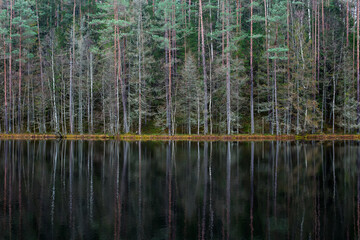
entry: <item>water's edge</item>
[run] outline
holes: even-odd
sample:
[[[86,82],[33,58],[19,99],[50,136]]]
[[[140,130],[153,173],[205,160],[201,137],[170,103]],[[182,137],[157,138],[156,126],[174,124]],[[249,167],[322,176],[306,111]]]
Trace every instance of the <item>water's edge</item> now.
[[[360,140],[360,134],[320,134],[298,135],[260,135],[262,134],[254,135],[243,134],[233,135],[175,135],[171,136],[167,135],[146,135],[124,134],[117,135],[97,134],[68,134],[64,135],[58,134],[37,134],[25,133],[23,134],[0,134],[0,139],[13,140],[32,140],[36,139],[40,140],[47,139],[57,139],[80,140],[111,140],[134,141],[167,141],[171,140],[180,141],[271,141],[280,140],[284,141],[305,140]]]

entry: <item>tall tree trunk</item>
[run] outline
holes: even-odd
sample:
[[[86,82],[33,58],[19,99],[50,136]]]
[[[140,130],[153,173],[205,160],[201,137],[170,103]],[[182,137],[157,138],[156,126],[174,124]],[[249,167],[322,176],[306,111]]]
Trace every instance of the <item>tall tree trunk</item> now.
[[[200,17],[201,33],[201,39],[202,57],[203,71],[204,91],[204,134],[206,135],[208,132],[208,104],[207,85],[207,73],[206,69],[205,50],[205,45],[204,30],[203,17],[202,0],[199,0],[199,13]]]
[[[70,49],[70,79],[69,98],[69,107],[70,127],[70,133],[73,134],[74,132],[74,115],[73,96],[73,66],[75,62],[75,18],[76,4],[76,0],[74,0],[73,11],[73,17],[72,36],[72,49]]]
[[[58,133],[59,133],[59,127],[58,118],[56,102],[56,95],[55,80],[54,63],[54,47],[53,38],[51,41],[51,61],[52,79],[52,92],[53,108],[54,114],[55,128],[55,132]],[[70,66],[72,69],[72,64]]]
[[[210,42],[210,54],[209,73],[209,113],[210,131],[211,136],[213,132],[213,124],[212,105],[212,66],[214,59],[214,50],[213,37],[212,39],[213,34],[213,30],[212,13],[212,8],[210,7],[209,11],[210,15],[210,20],[209,18],[210,24],[210,33],[211,37]],[[212,0],[209,0],[209,6],[211,6],[211,1]]]
[[[332,109],[332,132],[334,135],[335,131],[335,108],[336,92],[336,76],[335,78],[336,72],[336,58],[334,54],[334,58],[333,69],[334,70],[332,78],[333,78],[333,92]],[[333,35],[333,40],[334,38],[334,33]]]
[[[253,19],[252,21],[253,15],[253,0],[250,0],[250,106],[251,124],[251,134],[254,134],[254,110],[253,91],[253,49],[253,38],[252,40],[253,34]]]
[[[7,75],[6,54],[6,40],[4,34],[3,37],[3,49],[4,59],[3,57],[4,63],[3,62],[4,70],[4,103],[5,121],[4,123],[5,127],[5,131],[8,135],[9,131],[8,124],[8,111],[7,90]]]
[[[225,0],[222,0],[221,20],[222,22],[222,44],[221,42],[222,50],[221,58],[222,60],[222,64],[224,67],[225,61],[224,62],[225,56]]]
[[[169,131],[169,135],[173,134],[172,133],[172,91],[171,93],[172,87],[172,50],[170,29],[169,28],[168,39],[168,45],[169,43],[168,50],[168,58],[169,62],[168,67],[168,80],[169,78],[168,87],[168,91],[169,97],[168,95],[169,105],[169,123],[168,127]]]
[[[80,29],[79,53],[80,55],[79,59],[78,70],[79,77],[78,75],[78,132],[81,134],[83,134],[83,92],[82,87],[83,89],[82,70],[83,52],[83,43],[82,39],[83,37]]]
[[[357,28],[356,32],[357,40],[357,65],[356,69],[357,73],[357,125],[359,125],[360,121],[360,72],[359,65],[360,57],[359,53],[360,41],[359,37],[360,37],[359,33],[360,23],[360,15],[359,17],[360,12],[359,10],[360,4],[360,0],[357,0]]]
[[[288,93],[288,99],[292,99],[291,98],[290,87],[292,86],[291,81],[290,62],[290,12],[291,8],[290,4],[290,0],[287,0],[287,49],[288,47],[287,56],[287,76],[288,90],[287,95]],[[287,106],[287,110],[289,122],[291,119],[291,101],[289,100]],[[286,130],[286,131],[288,135],[291,128],[290,124],[287,124],[287,122],[285,122]]]
[[[70,133],[73,134],[74,132],[74,127],[73,122],[74,124],[73,107],[73,72],[73,60],[72,56],[71,47],[69,52],[70,56],[70,78],[69,95],[69,109],[70,127]]]
[[[43,70],[42,53],[42,49],[40,39],[40,33],[39,18],[38,5],[36,0],[36,7],[37,23],[38,35],[37,33],[38,39],[38,50],[39,60],[40,72],[41,92],[41,121],[39,129],[40,132],[46,132],[45,113],[45,102],[44,83]]]
[[[125,134],[129,132],[128,122],[127,111],[127,104],[126,86],[123,75],[122,74],[121,65],[122,67],[121,52],[120,41],[120,37],[119,35],[117,39],[118,43],[118,62],[117,60],[118,66],[118,78],[120,82],[121,92],[122,97],[123,115],[123,120]],[[119,28],[118,31],[119,33]]]
[[[325,25],[324,6],[324,0],[322,0],[321,5],[322,3],[322,40],[323,58],[324,63],[323,64],[323,98],[322,111],[321,128],[321,132],[323,132],[324,122],[324,108],[326,112],[326,100],[324,99],[325,93],[326,95],[326,90],[324,86],[326,81],[326,66],[327,54],[325,42]],[[348,21],[347,24],[348,26]]]
[[[139,5],[138,22],[138,40],[137,44],[138,52],[138,95],[138,110],[139,114],[138,121],[138,134],[141,135],[142,125],[142,98],[141,100],[142,94],[142,83],[141,64],[141,48],[142,44],[139,42],[142,40],[141,37],[141,31],[142,11],[142,4],[143,3],[139,2],[140,7]]]
[[[93,99],[93,55],[91,51],[90,52],[90,132],[93,133],[94,131],[93,113],[93,106],[94,108]]]
[[[314,52],[313,77],[312,89],[313,93],[313,117],[311,118],[314,118],[315,114],[316,91],[317,77],[317,70],[318,70],[317,66],[318,62],[317,51],[317,47],[318,35],[317,37],[318,30],[317,32],[318,24],[318,8],[317,3],[315,0],[313,1],[314,15],[314,34],[313,32],[314,39],[313,48]],[[312,132],[314,135],[315,131],[315,126],[316,125],[312,124]]]
[[[227,101],[226,105],[227,115],[227,133],[228,135],[231,134],[231,101],[230,103],[231,99],[230,78],[230,35],[229,37],[230,25],[229,17],[230,11],[230,6],[228,0],[226,1],[227,7],[226,17],[227,25],[226,37],[227,41],[226,58],[226,67],[227,71],[226,78],[226,89]]]
[[[19,31],[19,67],[18,71],[19,75],[18,86],[18,123],[17,131],[19,134],[22,128],[21,106],[21,94],[22,88],[21,90],[22,84],[22,33],[20,28]]]
[[[9,46],[9,98],[10,106],[9,113],[10,111],[9,122],[9,127],[10,131],[13,131],[13,123],[12,118],[14,114],[11,114],[12,110],[13,110],[12,101],[13,98],[12,93],[12,19],[13,17],[12,0],[10,0],[10,20],[9,39],[10,39]]]
[[[267,17],[268,19],[267,12],[267,0],[264,0],[264,6],[265,24],[265,43],[266,59],[267,77],[267,83],[268,89],[267,94],[267,98],[269,105],[271,101],[271,105],[272,104],[271,99],[271,92],[270,75],[269,56],[268,47],[269,49],[268,40],[268,26]],[[268,111],[269,125],[269,130],[273,129],[272,128],[273,119],[271,118],[272,114],[271,112],[271,108],[270,107]]]
[[[170,110],[169,101],[169,67],[168,69],[169,62],[169,58],[168,51],[170,51],[170,49],[168,49],[168,45],[166,42],[166,41],[168,38],[168,31],[169,30],[165,29],[164,37],[165,41],[164,43],[165,53],[165,82],[166,100],[166,125],[168,128],[168,133],[170,136],[171,132],[171,128],[170,130],[171,122]],[[165,25],[167,25],[167,19],[165,15]]]
[[[346,47],[348,47],[349,43],[349,0],[347,0],[346,3]],[[323,4],[323,0],[322,1],[322,6]]]
[[[118,36],[118,27],[115,23],[114,30],[114,67],[115,85],[116,101],[115,128],[116,133],[119,133],[119,121],[120,123],[119,116],[119,107],[120,103],[119,102],[119,88],[118,84],[119,80],[119,74],[120,76],[121,72],[119,72],[119,68],[121,68],[121,63],[118,62],[119,54],[121,58],[121,54],[120,47]],[[116,1],[114,0],[114,19],[116,23],[118,20],[118,7]]]
[[[277,92],[277,53],[275,53],[274,62],[274,96],[275,108],[275,112],[276,130],[276,135],[279,135],[280,133],[279,123],[278,110]],[[276,25],[275,36],[276,34],[275,41],[275,49],[277,46],[278,28],[278,25]]]

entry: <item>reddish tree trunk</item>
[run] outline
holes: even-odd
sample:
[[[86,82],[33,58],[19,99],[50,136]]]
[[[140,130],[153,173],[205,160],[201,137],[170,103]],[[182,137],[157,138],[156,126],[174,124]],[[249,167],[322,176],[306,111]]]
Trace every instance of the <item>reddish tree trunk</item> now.
[[[12,21],[13,15],[12,4],[12,0],[10,0],[10,25],[9,36],[10,40],[9,45],[9,97],[10,107],[9,127],[11,132],[13,129],[13,122],[12,120],[13,114],[11,114],[12,106]]]
[[[5,110],[4,108],[5,114],[5,130],[7,134],[8,132],[8,113],[7,92],[7,75],[6,56],[6,43],[5,36],[3,36],[3,44],[4,62],[4,96],[4,104]]]
[[[19,38],[19,57],[18,55],[19,61],[19,72],[18,91],[19,92],[18,95],[18,128],[17,130],[19,134],[21,130],[21,95],[22,77],[22,33],[20,28],[19,30],[20,33]]]

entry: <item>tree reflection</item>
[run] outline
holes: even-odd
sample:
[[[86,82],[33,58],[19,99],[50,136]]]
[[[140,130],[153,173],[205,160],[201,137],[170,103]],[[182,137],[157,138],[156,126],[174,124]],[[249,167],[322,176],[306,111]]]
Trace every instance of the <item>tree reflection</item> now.
[[[105,142],[89,141],[0,141],[1,158],[0,165],[0,209],[1,239],[57,239],[61,236],[65,239],[150,239],[339,239],[354,239],[360,236],[360,148],[354,141],[302,142],[252,142],[248,143],[214,142],[129,142],[109,141]]]

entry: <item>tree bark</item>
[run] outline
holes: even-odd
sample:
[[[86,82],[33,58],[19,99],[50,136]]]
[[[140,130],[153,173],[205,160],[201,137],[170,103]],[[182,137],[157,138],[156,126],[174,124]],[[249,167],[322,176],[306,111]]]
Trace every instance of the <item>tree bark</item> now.
[[[93,113],[93,80],[93,55],[91,51],[90,52],[90,132],[93,133],[94,131]]]
[[[264,6],[265,24],[265,43],[266,59],[267,77],[267,87],[268,85],[267,98],[269,104],[271,101],[271,94],[270,75],[269,56],[268,47],[269,49],[268,40],[268,26],[267,17],[268,19],[267,12],[267,0],[264,0]],[[272,115],[271,111],[271,109],[270,107],[268,111],[269,123],[269,130],[273,129],[272,128],[272,124],[273,120],[271,117]]]
[[[199,0],[199,12],[200,16],[201,34],[201,38],[202,58],[203,69],[204,93],[204,134],[206,135],[208,132],[208,105],[207,86],[207,73],[206,69],[205,50],[205,45],[204,32],[203,17],[202,0]]]
[[[227,101],[226,105],[227,115],[227,133],[228,135],[231,134],[231,92],[230,85],[231,87],[230,78],[230,38],[229,34],[230,28],[229,30],[230,24],[229,18],[230,10],[230,6],[228,0],[226,1],[227,5],[227,10],[226,14],[227,14],[226,18],[227,24],[226,38],[227,40],[226,59],[226,67],[227,71],[226,78],[226,89]]]
[[[53,38],[51,41],[51,61],[52,79],[52,92],[53,106],[54,114],[55,128],[55,132],[58,133],[59,133],[59,127],[58,118],[56,102],[56,97],[55,80],[54,63],[54,49]]]
[[[13,13],[12,4],[12,0],[10,0],[10,23],[9,36],[10,40],[9,45],[9,98],[10,106],[9,113],[10,111],[9,122],[9,126],[10,132],[13,131],[13,123],[12,118],[14,114],[11,114],[12,110],[13,110],[12,101],[13,97],[12,96],[12,23]]]
[[[21,104],[21,96],[22,88],[21,90],[22,84],[22,33],[20,27],[19,29],[19,65],[18,74],[19,72],[18,91],[18,125],[17,130],[19,134],[21,130],[22,129]]]
[[[253,34],[253,19],[252,21],[253,15],[253,0],[250,0],[250,106],[251,124],[251,134],[254,134],[254,110],[253,91],[253,38],[252,40]]]
[[[3,37],[3,42],[4,64],[3,62],[4,66],[4,103],[5,121],[4,123],[5,127],[5,131],[8,135],[9,131],[8,124],[8,109],[7,92],[7,75],[6,54],[6,42],[4,34]]]
[[[360,15],[359,17],[360,12],[359,10],[360,4],[360,0],[357,0],[357,28],[356,32],[357,40],[357,65],[356,69],[357,73],[357,125],[359,125],[360,121],[360,72],[359,65],[360,57],[359,53],[360,41],[359,37],[360,19]]]
[[[122,76],[121,63],[122,65],[121,54],[120,39],[119,35],[117,39],[118,43],[118,62],[117,60],[118,66],[118,76],[120,83],[122,99],[123,115],[123,119],[124,129],[125,133],[128,133],[129,131],[127,115],[127,108],[126,104],[127,104],[126,90],[126,86],[124,81],[124,77]],[[119,28],[118,31],[119,33]]]
[[[39,20],[38,5],[36,0],[36,10],[37,20],[37,24],[38,34],[37,32],[38,40],[38,50],[39,60],[40,72],[41,92],[41,121],[39,129],[41,133],[46,132],[45,113],[45,102],[44,83],[43,70],[42,53],[42,49],[40,39],[40,31]]]
[[[279,122],[278,113],[278,109],[277,92],[277,53],[275,53],[274,62],[274,94],[275,108],[275,112],[276,130],[276,135],[279,135],[280,133]],[[275,41],[275,49],[277,46],[278,28],[278,25],[276,25],[276,30],[275,36],[276,34]]]
[[[141,48],[142,44],[140,43],[141,39],[141,30],[142,10],[142,6],[140,1],[139,5],[138,22],[138,40],[137,44],[138,50],[138,93],[138,110],[139,114],[138,121],[138,134],[141,135],[142,127],[142,98],[141,100],[142,94],[142,82],[141,63]]]
[[[73,11],[73,17],[72,36],[72,49],[70,49],[70,78],[69,97],[69,107],[70,127],[70,131],[72,135],[74,132],[74,115],[73,96],[73,65],[75,61],[75,16],[76,4],[76,0],[74,0]]]
[[[74,131],[74,127],[73,125],[74,121],[73,114],[73,93],[72,95],[73,88],[72,90],[73,84],[73,62],[71,48],[70,49],[69,53],[70,55],[70,78],[69,95],[69,109],[70,127],[70,132],[72,135]]]
[[[169,28],[168,39],[168,45],[169,43],[168,52],[168,61],[169,59],[168,68],[168,81],[169,79],[168,86],[168,91],[169,97],[168,95],[169,105],[169,123],[168,127],[169,131],[169,135],[173,134],[172,133],[172,91],[171,93],[172,87],[172,56],[171,37],[170,30]]]
[[[346,3],[346,47],[348,47],[349,43],[349,0],[347,0]],[[323,4],[323,0],[322,0],[322,4]]]

